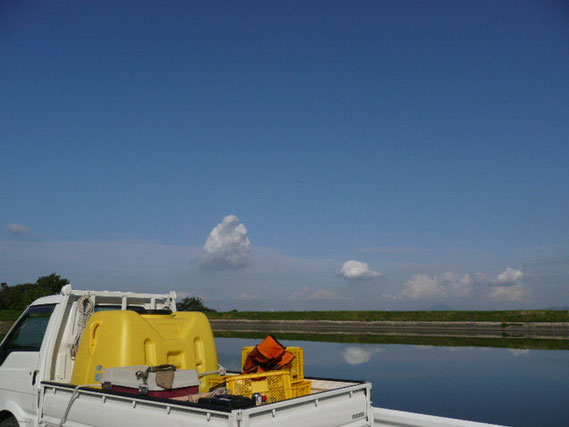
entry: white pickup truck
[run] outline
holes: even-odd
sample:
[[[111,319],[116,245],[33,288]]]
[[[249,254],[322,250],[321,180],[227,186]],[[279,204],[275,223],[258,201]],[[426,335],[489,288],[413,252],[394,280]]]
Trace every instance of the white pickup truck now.
[[[87,294],[94,299],[96,308],[121,310],[134,309],[140,312],[162,310],[176,311],[175,302],[176,294],[143,294],[74,290],[68,285],[62,289],[61,294],[38,299],[25,311],[0,344],[0,427],[27,426],[131,426],[135,427],[159,425],[223,426],[292,425],[333,426],[373,426],[373,411],[371,405],[371,384],[363,381],[345,381],[321,379],[312,379],[312,394],[244,409],[211,409],[201,404],[104,390],[99,387],[81,386],[70,384],[73,361],[71,354],[79,316],[78,300]]]
[[[100,291],[77,291],[66,285],[60,294],[41,298],[32,303],[13,326],[0,345],[0,427],[35,426],[108,426],[135,427],[159,425],[176,426],[288,426],[292,425],[307,426],[487,426],[483,424],[371,407],[371,386],[369,382],[306,378],[312,381],[312,392],[308,395],[242,409],[218,409],[197,403],[110,391],[100,387],[71,385],[74,360],[72,354],[77,344],[77,330],[81,324],[81,310],[78,302],[87,295],[93,302],[94,310],[135,310],[141,313],[176,312],[175,292],[164,294],[146,294]]]

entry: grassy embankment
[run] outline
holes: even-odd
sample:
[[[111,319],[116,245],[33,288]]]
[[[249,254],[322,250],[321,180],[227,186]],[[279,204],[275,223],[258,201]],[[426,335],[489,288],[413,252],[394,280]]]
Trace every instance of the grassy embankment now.
[[[569,350],[569,340],[513,338],[485,338],[471,337],[467,338],[455,337],[409,336],[354,335],[346,334],[314,334],[292,333],[276,333],[277,339],[284,341],[314,341],[361,344],[396,344],[424,346],[467,347],[487,347],[521,349],[558,350]],[[267,332],[246,332],[214,331],[215,336],[221,338],[240,338],[260,340],[266,337]]]
[[[259,320],[323,320],[346,321],[436,321],[443,322],[448,321],[481,322],[569,322],[569,310],[518,310],[516,311],[253,311],[209,312],[205,314],[211,319],[236,319]],[[17,310],[0,310],[0,321],[16,321],[21,312]]]
[[[237,319],[260,320],[325,320],[348,321],[438,321],[443,322],[447,321],[480,322],[569,322],[569,310],[518,310],[516,311],[261,311],[251,312],[247,311],[241,312],[234,311],[230,312],[212,312],[207,314],[210,319]]]
[[[516,311],[253,311],[209,312],[205,314],[211,319],[237,319],[260,320],[324,320],[347,321],[442,321],[489,322],[569,322],[569,310],[518,310]],[[21,312],[17,310],[0,310],[0,321],[16,321]]]

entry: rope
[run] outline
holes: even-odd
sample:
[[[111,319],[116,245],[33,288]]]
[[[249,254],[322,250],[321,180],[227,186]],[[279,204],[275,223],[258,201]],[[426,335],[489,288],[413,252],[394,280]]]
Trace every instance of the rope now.
[[[77,328],[75,332],[73,342],[70,351],[71,356],[72,360],[75,360],[79,345],[85,328],[89,319],[94,312],[94,303],[92,298],[88,295],[83,295],[77,302],[77,308],[79,315],[77,323]]]
[[[225,368],[220,364],[219,363],[219,368],[218,370],[200,373],[198,373],[198,376],[199,378],[210,375],[218,374],[221,376],[225,376],[226,374],[226,368]]]

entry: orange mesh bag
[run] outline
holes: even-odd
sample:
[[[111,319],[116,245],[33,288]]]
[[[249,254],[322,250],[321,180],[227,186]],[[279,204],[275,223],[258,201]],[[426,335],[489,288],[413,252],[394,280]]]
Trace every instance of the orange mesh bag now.
[[[295,357],[292,353],[288,352],[284,346],[272,335],[269,335],[249,353],[243,367],[243,373],[256,373],[282,369],[286,366],[290,364]]]

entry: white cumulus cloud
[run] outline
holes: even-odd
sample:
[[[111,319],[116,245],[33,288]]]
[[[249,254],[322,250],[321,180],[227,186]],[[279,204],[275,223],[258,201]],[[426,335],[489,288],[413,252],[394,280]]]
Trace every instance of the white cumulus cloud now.
[[[510,284],[518,282],[523,278],[524,273],[520,270],[515,269],[508,267],[507,269],[498,275],[495,281],[498,284]]]
[[[401,292],[401,296],[407,298],[415,300],[419,299],[434,298],[465,298],[472,294],[474,287],[474,283],[469,274],[460,275],[455,273],[447,272],[440,275],[429,276],[425,274],[414,275],[405,283],[404,288]]]
[[[338,272],[338,274],[346,279],[365,279],[377,277],[381,276],[380,272],[373,271],[368,265],[367,263],[359,261],[353,260],[349,260],[343,263],[341,268]]]
[[[346,362],[351,365],[357,365],[367,363],[372,359],[373,355],[382,351],[382,348],[366,348],[355,346],[348,346],[341,351],[342,356]]]
[[[513,301],[522,301],[525,297],[529,295],[530,291],[525,286],[521,284],[509,286],[494,286],[489,296],[492,299],[498,300]]]
[[[247,229],[237,216],[233,215],[229,215],[224,218],[222,222],[212,229],[203,247],[203,257],[200,264],[201,267],[208,270],[221,270],[242,268],[248,264],[250,257],[250,253],[251,243],[249,238]]]
[[[449,294],[456,297],[463,298],[469,297],[474,291],[475,283],[469,274],[463,274],[461,275],[447,272],[442,275],[442,277],[448,289]]]
[[[11,223],[6,226],[6,230],[11,233],[15,235],[21,235],[25,234],[29,232],[29,228],[27,226],[17,223]]]
[[[448,272],[437,275],[418,274],[413,276],[404,284],[404,288],[400,293],[400,297],[414,300],[425,299],[462,299],[485,295],[488,299],[510,301],[520,301],[529,295],[530,291],[520,282],[525,274],[521,271],[509,267],[501,273],[495,276],[489,276],[483,273],[476,273],[474,277],[469,274],[459,274]]]
[[[444,289],[441,285],[441,282],[437,276],[431,277],[425,274],[419,274],[411,277],[404,286],[406,287],[401,292],[401,296],[413,299],[429,298],[435,296],[443,295]]]
[[[521,301],[530,294],[529,290],[521,281],[524,275],[524,273],[520,270],[509,267],[491,281],[498,286],[491,286],[489,295],[489,299],[509,301]]]

